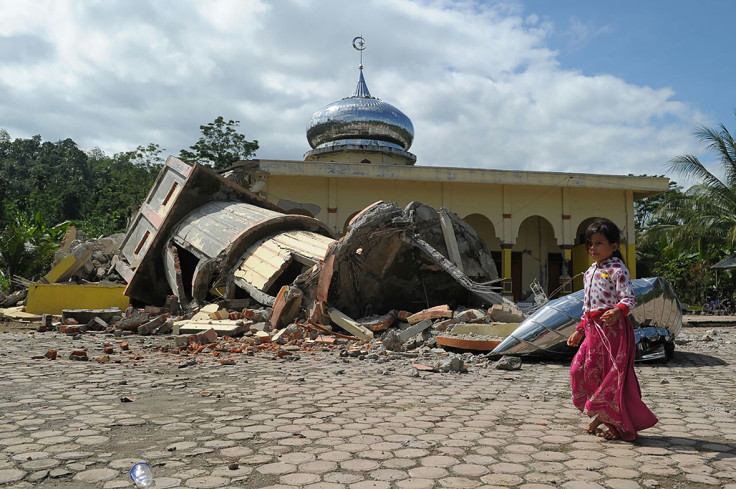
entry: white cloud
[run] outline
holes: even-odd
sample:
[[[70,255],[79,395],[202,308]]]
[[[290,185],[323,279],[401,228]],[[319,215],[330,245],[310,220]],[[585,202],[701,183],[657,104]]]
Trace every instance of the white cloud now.
[[[308,148],[304,128],[312,113],[328,103],[351,94],[358,77],[359,54],[349,46],[354,35],[363,35],[368,43],[364,56],[365,74],[371,93],[404,111],[414,122],[416,134],[413,148],[420,165],[431,165],[608,173],[663,174],[672,155],[698,151],[690,131],[703,117],[693,108],[679,102],[671,88],[636,86],[610,75],[590,76],[560,65],[545,40],[553,25],[509,5],[443,1],[377,0],[363,2],[283,0],[279,1],[85,1],[77,0],[0,2],[0,123],[14,138],[41,134],[47,141],[71,137],[83,148],[98,146],[108,153],[133,149],[140,144],[159,143],[172,155],[196,142],[200,126],[219,116],[240,121],[246,137],[260,140],[262,158],[300,159]],[[13,56],[1,43],[20,41],[39,56]]]

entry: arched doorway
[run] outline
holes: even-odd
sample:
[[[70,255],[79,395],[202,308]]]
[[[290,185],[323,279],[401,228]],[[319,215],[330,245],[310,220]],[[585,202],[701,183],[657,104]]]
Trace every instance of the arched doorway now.
[[[563,250],[558,246],[552,224],[542,216],[535,215],[527,218],[520,225],[517,238],[512,251],[511,261],[512,287],[514,299],[518,301],[532,296],[530,285],[535,279],[548,295],[559,287],[564,259]]]
[[[573,291],[582,290],[584,285],[582,274],[589,267],[592,262],[588,254],[585,239],[585,232],[592,222],[600,217],[593,216],[585,219],[581,221],[576,230],[574,246],[571,251],[571,259],[572,269],[570,274],[573,278]]]
[[[500,275],[502,263],[502,254],[501,241],[496,235],[494,225],[484,214],[473,213],[462,219],[473,228],[483,241],[491,253],[497,269]]]

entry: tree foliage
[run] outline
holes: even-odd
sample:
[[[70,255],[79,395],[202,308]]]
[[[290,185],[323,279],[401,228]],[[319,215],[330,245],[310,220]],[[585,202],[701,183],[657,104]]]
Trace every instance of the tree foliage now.
[[[675,157],[671,161],[671,170],[694,179],[698,182],[677,198],[670,201],[663,205],[658,213],[661,223],[657,230],[664,232],[684,246],[701,250],[706,246],[712,249],[731,248],[736,244],[736,144],[733,137],[722,123],[718,128],[699,127],[695,134],[717,158],[724,176],[722,180],[708,169],[696,156],[688,154]]]
[[[69,222],[65,222],[52,226],[47,226],[40,213],[32,214],[14,210],[11,215],[6,221],[0,234],[0,267],[7,278],[19,275],[28,278],[37,278],[39,271],[44,269],[50,262],[62,238],[68,227]]]
[[[655,271],[669,275],[679,284],[678,293],[683,296],[700,295],[700,300],[693,299],[694,304],[704,300],[707,291],[712,289],[715,281],[715,272],[710,271],[708,267],[731,253],[736,243],[736,145],[733,134],[721,123],[718,127],[712,128],[702,126],[696,129],[695,134],[715,157],[723,176],[719,178],[696,156],[689,154],[677,156],[670,161],[670,170],[695,180],[695,184],[685,191],[669,191],[660,201],[655,212],[651,213],[641,233],[640,250],[657,253]],[[719,285],[733,284],[734,278],[731,272],[724,272]],[[721,290],[709,295],[731,295],[734,290]],[[696,278],[701,282],[683,282],[684,275]]]
[[[218,170],[226,168],[237,162],[254,156],[259,147],[258,140],[248,141],[244,135],[237,132],[239,121],[230,120],[226,122],[222,116],[218,116],[213,122],[199,126],[202,134],[199,140],[189,148],[193,151],[185,150],[180,151],[179,158],[189,163],[198,163],[206,165]]]
[[[43,141],[41,136],[12,139],[5,129],[0,131],[0,261],[6,285],[13,274],[31,278],[41,275],[51,263],[49,251],[57,247],[61,238],[57,232],[72,223],[94,237],[124,231],[131,214],[145,197],[162,164],[161,147],[153,144],[109,157],[96,148],[87,153],[82,151],[71,138],[55,142]]]
[[[131,217],[145,198],[164,162],[162,147],[153,143],[109,156],[97,147],[85,152],[71,138],[54,142],[43,141],[40,135],[13,139],[5,129],[0,128],[0,286],[6,289],[12,275],[19,275],[31,279],[46,272],[51,262],[51,256],[61,238],[60,234],[70,223],[83,230],[87,236],[96,237],[125,231]],[[258,148],[258,141],[247,141],[245,136],[237,132],[238,121],[226,121],[220,116],[211,123],[201,126],[202,138],[188,150],[181,151],[181,158],[189,162],[198,162],[220,169],[252,156]]]

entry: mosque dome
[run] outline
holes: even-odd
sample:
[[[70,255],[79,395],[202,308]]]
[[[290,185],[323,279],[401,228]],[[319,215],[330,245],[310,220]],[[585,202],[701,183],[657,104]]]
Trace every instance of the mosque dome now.
[[[359,81],[354,92],[351,96],[327,105],[313,114],[307,126],[307,138],[310,145],[314,150],[328,150],[348,146],[368,148],[398,150],[403,153],[408,150],[413,142],[414,130],[411,120],[397,108],[372,96],[367,88],[361,65]]]

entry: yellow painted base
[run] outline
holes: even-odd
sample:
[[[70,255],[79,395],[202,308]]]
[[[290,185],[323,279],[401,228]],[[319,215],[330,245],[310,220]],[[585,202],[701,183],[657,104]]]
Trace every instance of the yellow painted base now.
[[[34,314],[51,314],[60,315],[63,309],[101,309],[115,307],[123,309],[128,307],[130,299],[124,295],[125,285],[106,285],[90,284],[82,285],[60,284],[42,284],[38,283],[29,285],[26,308],[26,312]]]
[[[54,283],[66,272],[73,266],[76,264],[76,258],[72,255],[68,255],[61,260],[56,266],[54,266],[44,278],[48,283]]]

